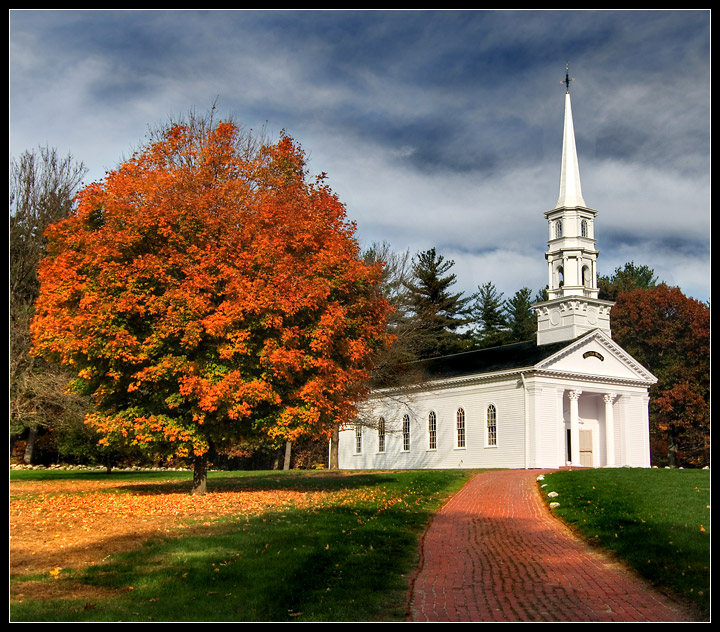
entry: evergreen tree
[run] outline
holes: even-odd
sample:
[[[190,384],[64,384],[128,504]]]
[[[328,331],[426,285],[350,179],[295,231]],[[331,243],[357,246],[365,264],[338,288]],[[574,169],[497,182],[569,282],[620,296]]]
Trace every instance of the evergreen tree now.
[[[479,327],[475,333],[475,343],[481,348],[501,345],[507,343],[509,334],[503,298],[503,293],[499,293],[492,282],[488,282],[479,287],[475,305],[475,314]]]
[[[530,288],[522,288],[516,292],[514,296],[506,302],[506,309],[509,334],[512,342],[518,342],[532,339],[536,332],[537,328],[536,318],[532,309],[531,292]]]
[[[375,241],[363,254],[363,259],[369,265],[382,265],[382,274],[380,284],[380,290],[384,297],[393,308],[392,314],[388,316],[388,327],[392,330],[397,329],[400,324],[407,320],[411,308],[409,302],[409,294],[406,285],[410,279],[412,273],[410,265],[411,257],[408,251],[397,253],[392,251],[390,245],[386,242],[379,243]]]
[[[418,358],[426,358],[460,352],[468,348],[467,335],[462,332],[462,328],[469,323],[469,304],[472,298],[465,297],[461,293],[452,293],[449,288],[456,283],[456,274],[449,273],[455,262],[451,260],[446,260],[432,248],[417,255],[412,266],[412,278],[405,285],[409,293],[409,298],[414,325],[415,352]]]

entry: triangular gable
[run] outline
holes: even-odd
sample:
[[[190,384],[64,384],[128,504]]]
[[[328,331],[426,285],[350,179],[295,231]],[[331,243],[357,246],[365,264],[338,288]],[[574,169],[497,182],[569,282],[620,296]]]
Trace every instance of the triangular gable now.
[[[608,336],[600,330],[596,330],[572,342],[535,365],[535,369],[541,371],[559,372],[581,376],[623,381],[638,382],[649,385],[656,382],[657,378],[639,363]]]

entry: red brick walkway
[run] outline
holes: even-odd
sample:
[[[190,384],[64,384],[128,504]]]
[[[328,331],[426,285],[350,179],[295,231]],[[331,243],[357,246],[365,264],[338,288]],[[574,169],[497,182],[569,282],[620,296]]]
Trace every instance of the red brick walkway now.
[[[434,518],[423,540],[421,565],[414,579],[410,600],[410,612],[412,621],[475,622],[649,622],[692,621],[679,605],[653,591],[608,557],[582,543],[548,511],[537,490],[536,480],[540,470],[504,470],[479,474],[454,496]]]

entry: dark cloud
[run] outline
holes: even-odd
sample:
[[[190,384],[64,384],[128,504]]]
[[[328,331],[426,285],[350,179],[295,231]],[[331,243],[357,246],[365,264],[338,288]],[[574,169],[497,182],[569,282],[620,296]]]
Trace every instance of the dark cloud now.
[[[704,10],[446,10],[167,10],[10,10],[10,130],[13,155],[38,144],[51,144],[87,163],[94,175],[113,165],[140,142],[147,129],[192,109],[205,110],[217,101],[219,109],[249,127],[290,133],[310,155],[313,169],[328,172],[331,185],[345,201],[363,239],[391,237],[394,249],[446,246],[471,277],[506,278],[506,296],[523,285],[528,252],[537,253],[536,274],[544,278],[544,213],[557,200],[566,61],[570,63],[571,89],[583,188],[588,204],[598,209],[602,264],[641,250],[651,268],[671,260],[688,292],[709,295],[709,237],[702,227],[709,218],[709,12]],[[708,265],[708,279],[697,274],[697,252]],[[685,226],[692,227],[684,243],[672,242]],[[683,276],[681,254],[691,263],[692,275]],[[487,268],[471,273],[473,263]],[[652,222],[652,235],[642,230]]]

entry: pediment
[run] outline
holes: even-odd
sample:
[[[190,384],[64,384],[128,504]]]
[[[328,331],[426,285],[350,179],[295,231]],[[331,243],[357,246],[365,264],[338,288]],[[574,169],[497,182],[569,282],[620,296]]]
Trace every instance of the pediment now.
[[[541,371],[557,372],[579,376],[591,376],[595,378],[643,383],[649,385],[656,382],[657,378],[625,351],[606,334],[598,329],[570,343],[565,347],[536,364],[535,369]]]

